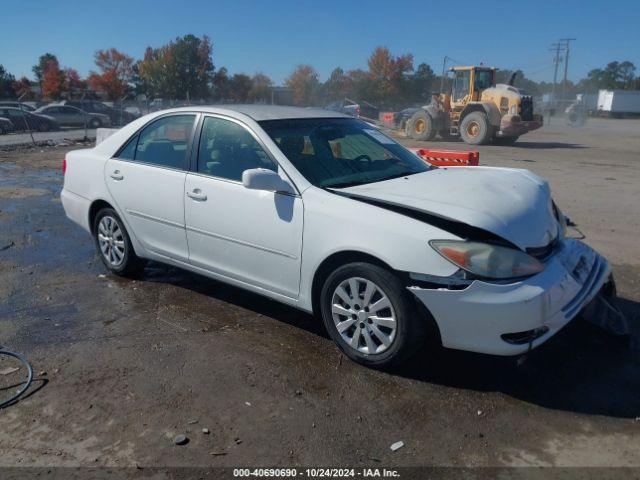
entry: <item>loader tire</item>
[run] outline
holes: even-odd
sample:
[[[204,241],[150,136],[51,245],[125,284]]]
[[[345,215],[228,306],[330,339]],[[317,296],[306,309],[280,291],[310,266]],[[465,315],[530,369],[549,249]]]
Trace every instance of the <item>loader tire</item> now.
[[[426,141],[431,140],[435,137],[436,133],[434,126],[434,121],[426,111],[422,110],[415,113],[411,118],[407,124],[407,133],[409,137],[413,139]]]
[[[470,113],[464,117],[460,125],[460,133],[461,137],[466,144],[478,145],[486,143],[493,137],[493,130],[489,123],[487,116],[481,112],[476,111]]]

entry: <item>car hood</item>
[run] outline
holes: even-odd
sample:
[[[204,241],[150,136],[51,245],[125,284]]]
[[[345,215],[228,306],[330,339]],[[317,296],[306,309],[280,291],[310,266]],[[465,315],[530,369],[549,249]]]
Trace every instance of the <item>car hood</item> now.
[[[526,170],[475,166],[439,168],[418,174],[369,184],[340,189],[339,192],[375,200],[396,206],[401,206],[466,224],[492,233],[523,249],[547,246],[557,235],[559,227],[554,215],[548,182]]]

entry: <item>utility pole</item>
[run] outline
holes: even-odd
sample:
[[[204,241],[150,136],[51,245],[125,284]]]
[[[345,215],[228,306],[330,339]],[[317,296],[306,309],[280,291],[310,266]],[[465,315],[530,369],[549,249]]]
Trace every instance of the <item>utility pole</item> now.
[[[557,76],[558,72],[558,68],[560,61],[560,53],[563,46],[561,43],[555,43],[550,46],[550,51],[555,51],[554,64],[555,65],[554,72],[553,87],[552,89],[551,102],[555,104],[556,96]]]
[[[563,43],[565,53],[564,64],[564,72],[562,90],[562,96],[564,99],[567,83],[568,67],[570,47],[570,42],[576,40],[576,38],[563,38],[558,41]]]

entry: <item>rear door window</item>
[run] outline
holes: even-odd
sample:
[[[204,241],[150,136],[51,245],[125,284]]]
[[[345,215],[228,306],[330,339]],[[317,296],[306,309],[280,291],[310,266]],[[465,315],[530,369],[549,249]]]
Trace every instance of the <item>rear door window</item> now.
[[[163,167],[178,169],[186,169],[188,148],[194,124],[195,114],[175,115],[164,117],[150,124],[140,132],[135,150],[134,161],[142,162]],[[130,155],[132,147],[128,144],[120,151],[119,159],[124,152]]]

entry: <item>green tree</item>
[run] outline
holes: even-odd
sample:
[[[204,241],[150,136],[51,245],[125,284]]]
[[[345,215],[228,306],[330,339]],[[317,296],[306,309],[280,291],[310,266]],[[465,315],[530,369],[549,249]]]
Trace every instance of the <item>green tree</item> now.
[[[235,74],[230,78],[229,85],[229,98],[235,103],[246,103],[248,100],[250,91],[252,90],[253,85],[251,77],[245,74],[239,73],[240,74]]]
[[[436,77],[431,67],[425,63],[420,63],[416,69],[414,74],[410,77],[409,86],[410,90],[409,95],[411,103],[421,103],[425,104],[430,102],[430,96],[433,89]]]
[[[350,78],[341,67],[336,67],[331,73],[329,77],[323,86],[323,94],[325,102],[329,102],[342,99],[346,97],[351,93],[352,83]]]
[[[214,100],[218,101],[223,102],[229,98],[230,86],[230,79],[228,73],[227,67],[222,67],[213,75],[212,84],[212,96]]]
[[[148,94],[170,99],[205,98],[209,97],[211,89],[214,70],[212,59],[212,44],[206,35],[201,38],[188,34],[183,37],[179,37],[168,44],[155,49],[148,47],[143,58],[137,65],[137,70],[142,90]]]
[[[14,76],[6,71],[3,65],[0,65],[0,99],[7,98],[14,98],[13,84],[15,80]]]
[[[253,102],[269,102],[271,97],[271,88],[273,84],[272,80],[266,75],[258,71],[252,78],[252,85],[250,90],[248,93],[248,101]]]
[[[604,69],[594,69],[588,72],[587,77],[579,83],[590,90],[605,89],[633,89],[635,82],[635,73],[636,67],[632,62],[628,61],[619,62],[614,61],[607,64]]]

